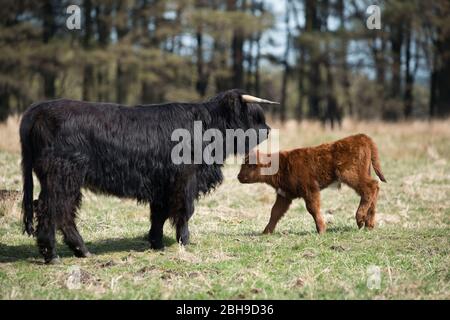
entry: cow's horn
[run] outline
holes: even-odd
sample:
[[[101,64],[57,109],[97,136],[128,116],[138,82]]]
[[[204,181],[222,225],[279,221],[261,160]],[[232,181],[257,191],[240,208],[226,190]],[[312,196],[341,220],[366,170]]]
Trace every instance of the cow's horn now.
[[[243,102],[244,101],[248,103],[259,103],[270,104],[274,104],[278,105],[280,103],[263,99],[249,95],[242,95]]]

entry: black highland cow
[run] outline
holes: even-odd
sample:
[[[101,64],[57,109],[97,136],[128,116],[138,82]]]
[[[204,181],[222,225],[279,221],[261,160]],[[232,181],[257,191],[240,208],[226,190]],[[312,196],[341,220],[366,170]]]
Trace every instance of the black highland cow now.
[[[207,193],[222,182],[221,164],[174,164],[171,160],[171,150],[177,142],[171,141],[171,134],[175,129],[184,128],[192,133],[194,121],[202,121],[203,131],[213,127],[225,134],[225,129],[268,129],[262,109],[257,103],[271,103],[266,100],[244,95],[239,90],[231,90],[220,94],[203,103],[174,103],[128,107],[115,104],[86,102],[62,99],[34,104],[24,113],[20,127],[22,153],[24,230],[30,235],[35,235],[39,249],[47,264],[56,262],[55,235],[56,230],[61,230],[65,242],[78,258],[90,255],[75,225],[76,212],[81,204],[81,188],[85,187],[96,192],[135,199],[139,202],[150,203],[151,215],[151,227],[149,233],[149,239],[152,249],[162,249],[163,225],[169,217],[176,228],[176,240],[187,245],[189,238],[188,221],[194,211],[194,201],[201,195]],[[33,201],[33,169],[41,185],[40,199]],[[36,233],[33,227],[33,211],[36,211],[37,223]],[[247,145],[247,150],[255,145]]]

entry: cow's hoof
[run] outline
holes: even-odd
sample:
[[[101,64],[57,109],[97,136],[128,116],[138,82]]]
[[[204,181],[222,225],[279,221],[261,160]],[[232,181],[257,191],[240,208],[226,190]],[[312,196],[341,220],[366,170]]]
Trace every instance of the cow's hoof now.
[[[157,243],[151,242],[150,244],[150,248],[154,250],[161,251],[165,250],[164,249],[164,245],[161,241],[161,243]]]
[[[184,237],[180,238],[178,241],[178,244],[181,246],[187,246],[190,242],[189,238],[182,238]]]
[[[55,257],[54,257],[50,259],[45,261],[46,264],[51,265],[56,265],[61,263],[61,261],[59,257],[57,256]]]
[[[74,251],[74,255],[78,258],[85,258],[90,257],[93,255],[88,251],[83,252],[81,251]]]

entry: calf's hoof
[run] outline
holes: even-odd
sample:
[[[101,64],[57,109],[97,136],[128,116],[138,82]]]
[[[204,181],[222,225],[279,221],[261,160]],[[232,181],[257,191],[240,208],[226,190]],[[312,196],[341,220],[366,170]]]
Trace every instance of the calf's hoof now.
[[[373,230],[375,226],[373,223],[366,223],[365,225],[365,229],[369,230]]]
[[[364,227],[365,223],[365,221],[363,220],[357,220],[357,225],[360,230],[362,227]]]
[[[322,225],[316,226],[317,233],[320,235],[321,235],[325,234],[326,230],[326,225],[324,224]]]
[[[273,234],[273,230],[269,229],[266,228],[262,233],[264,235],[268,235]]]

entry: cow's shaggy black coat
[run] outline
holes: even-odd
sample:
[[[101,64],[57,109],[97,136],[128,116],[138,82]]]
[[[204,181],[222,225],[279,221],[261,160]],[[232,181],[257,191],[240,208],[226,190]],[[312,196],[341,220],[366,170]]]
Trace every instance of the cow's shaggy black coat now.
[[[254,104],[247,104],[242,99],[240,90],[231,90],[220,94],[203,103],[174,103],[129,107],[113,104],[84,102],[64,99],[39,103],[31,106],[23,116],[20,128],[24,185],[24,229],[29,234],[35,234],[40,251],[47,263],[56,259],[55,242],[55,230],[62,231],[65,243],[80,257],[90,255],[76,227],[75,220],[77,210],[81,203],[81,188],[85,187],[96,192],[134,199],[150,203],[151,215],[151,228],[149,232],[149,240],[152,248],[162,248],[163,225],[169,217],[175,226],[177,241],[186,244],[189,238],[188,221],[194,211],[194,202],[201,194],[205,194],[221,183],[223,178],[220,164],[176,165],[171,160],[171,150],[178,142],[171,142],[171,134],[175,129],[184,128],[193,134],[194,121],[202,121],[203,129],[216,128],[225,135],[225,129],[268,129],[261,106]],[[39,199],[33,202],[33,169],[41,185]],[[33,230],[33,210],[37,217],[37,230]]]

